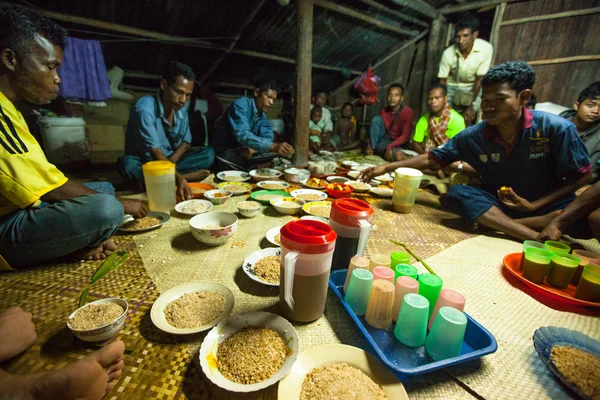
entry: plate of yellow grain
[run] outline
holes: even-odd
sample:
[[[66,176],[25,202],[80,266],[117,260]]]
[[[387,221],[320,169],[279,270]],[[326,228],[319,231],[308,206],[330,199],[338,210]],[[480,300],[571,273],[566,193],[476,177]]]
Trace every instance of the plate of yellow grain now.
[[[210,381],[221,388],[235,392],[251,392],[263,389],[274,384],[283,378],[292,368],[298,356],[299,345],[297,332],[287,320],[274,314],[266,312],[252,312],[232,315],[220,323],[209,332],[202,343],[199,354],[200,362],[203,372]]]
[[[151,319],[155,326],[166,332],[180,335],[197,333],[212,328],[228,316],[234,308],[234,296],[230,289],[218,283],[209,281],[193,281],[172,288],[164,292],[154,303],[151,310]]]
[[[402,384],[394,374],[376,357],[356,347],[340,344],[329,344],[315,347],[301,353],[288,374],[279,384],[278,391],[278,400],[318,400],[341,399],[408,400],[409,398]]]
[[[142,218],[135,218],[130,214],[125,215],[120,226],[119,230],[123,232],[130,233],[134,233],[145,232],[159,227],[166,223],[170,218],[169,214],[161,212],[148,212],[146,216]]]
[[[277,227],[271,228],[265,235],[266,239],[272,244],[278,247],[282,246],[281,245],[280,234],[281,225]]]
[[[247,276],[251,279],[262,284],[269,286],[279,286],[280,280],[280,262],[281,248],[267,248],[265,249],[255,251],[248,255],[243,262],[242,267]]]
[[[331,211],[331,202],[325,201],[316,201],[314,202],[310,202],[306,203],[303,207],[303,211],[310,215],[323,218],[329,218]]]

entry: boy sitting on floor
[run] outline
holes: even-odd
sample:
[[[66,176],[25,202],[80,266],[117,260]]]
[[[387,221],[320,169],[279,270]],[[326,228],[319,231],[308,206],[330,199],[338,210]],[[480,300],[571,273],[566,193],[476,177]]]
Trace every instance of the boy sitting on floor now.
[[[353,107],[352,103],[348,102],[342,106],[341,113],[341,118],[336,122],[333,135],[331,141],[339,144],[335,147],[339,151],[351,150],[360,147],[361,142],[357,134],[357,121],[353,114]]]
[[[322,107],[318,106],[314,106],[311,110],[309,125],[309,138],[310,150],[316,153],[320,150],[321,144],[321,136],[323,135],[324,121],[322,117]]]

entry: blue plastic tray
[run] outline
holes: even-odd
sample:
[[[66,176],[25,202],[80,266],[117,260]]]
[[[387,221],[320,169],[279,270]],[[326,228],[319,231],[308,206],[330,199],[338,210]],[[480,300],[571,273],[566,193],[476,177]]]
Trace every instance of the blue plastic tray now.
[[[438,361],[433,360],[425,351],[424,346],[413,348],[404,345],[397,340],[393,333],[394,324],[386,330],[373,328],[365,322],[364,316],[356,316],[344,300],[342,292],[347,270],[336,270],[331,273],[329,285],[361,332],[372,347],[379,358],[391,369],[404,376],[412,376],[426,373],[482,357],[497,350],[497,342],[490,332],[465,313],[468,321],[460,356]]]

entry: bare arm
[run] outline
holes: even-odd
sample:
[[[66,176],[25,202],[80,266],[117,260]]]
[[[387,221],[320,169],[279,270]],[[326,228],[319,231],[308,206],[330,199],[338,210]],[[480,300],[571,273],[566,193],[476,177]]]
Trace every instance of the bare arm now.
[[[168,156],[168,160],[176,164],[181,158],[183,156],[188,152],[191,147],[191,145],[190,144],[186,142],[182,142],[175,150],[173,154],[169,157]]]
[[[374,177],[390,172],[395,171],[395,169],[402,167],[412,168],[420,170],[439,168],[438,164],[433,160],[429,158],[429,153],[425,153],[402,161],[393,162],[382,166],[372,167],[363,171],[359,178],[361,180],[367,182]]]
[[[600,181],[587,189],[562,211],[561,213],[549,223],[562,231],[567,226],[574,222],[584,218],[592,212],[600,207]]]
[[[476,78],[473,87],[473,95],[472,102],[474,102],[477,98],[482,86],[481,83],[483,76],[476,76]]]
[[[412,146],[413,150],[418,153],[420,154],[424,154],[425,153],[425,149],[423,145],[423,143],[413,141]]]

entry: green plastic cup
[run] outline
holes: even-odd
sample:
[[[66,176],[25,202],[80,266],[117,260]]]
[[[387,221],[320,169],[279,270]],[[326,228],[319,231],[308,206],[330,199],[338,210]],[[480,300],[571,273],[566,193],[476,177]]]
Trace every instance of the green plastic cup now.
[[[403,344],[410,347],[418,347],[425,343],[427,328],[427,324],[430,305],[429,301],[423,296],[413,293],[407,293],[404,298],[394,330],[395,337]]]
[[[438,276],[430,273],[423,273],[418,276],[419,287],[419,291],[418,293],[426,298],[431,306],[428,312],[428,318],[430,318],[432,313],[441,291],[443,283],[442,279]]]
[[[561,242],[549,240],[548,240],[544,242],[544,243],[552,253],[559,252],[564,252],[568,253],[571,251],[571,247]]]
[[[575,295],[575,298],[587,301],[600,303],[600,266],[591,264],[584,267]]]
[[[561,252],[557,251],[552,258],[546,278],[546,281],[551,285],[558,288],[566,288],[577,270],[581,259],[565,252]]]
[[[404,252],[393,252],[391,255],[391,268],[394,269],[396,265],[401,264],[406,264],[410,265],[411,256],[408,253]]]
[[[520,269],[522,271],[525,258],[525,249],[530,248],[536,248],[548,250],[548,246],[547,246],[543,243],[537,241],[529,240],[525,240],[523,243],[523,248]]]
[[[417,268],[411,265],[407,264],[399,264],[394,267],[394,271],[395,275],[394,281],[396,281],[398,277],[403,276],[407,276],[417,280],[417,276],[418,272]]]
[[[427,338],[425,344],[425,350],[436,361],[459,356],[461,351],[467,324],[467,319],[463,312],[451,307],[442,307],[439,311]]]
[[[527,248],[525,251],[525,259],[523,265],[523,277],[528,280],[534,283],[539,284],[543,283],[545,277],[552,259],[553,255],[551,251],[538,248]]]
[[[368,303],[372,288],[373,279],[373,275],[370,271],[360,268],[352,271],[352,276],[351,276],[347,291],[345,293],[344,299],[346,302],[356,315],[364,315],[366,312]]]

